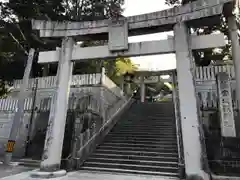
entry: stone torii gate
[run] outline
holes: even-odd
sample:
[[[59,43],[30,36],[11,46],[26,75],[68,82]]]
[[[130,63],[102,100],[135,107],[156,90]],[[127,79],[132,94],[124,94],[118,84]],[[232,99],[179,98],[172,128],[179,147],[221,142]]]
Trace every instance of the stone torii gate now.
[[[172,72],[176,70],[174,69],[170,69],[172,70],[153,71],[142,70],[138,70],[134,72],[135,76],[139,77],[137,78],[139,79],[134,79],[134,82],[139,84],[140,86],[140,98],[141,102],[144,102],[145,100],[146,92],[146,84],[150,84],[157,83],[161,81],[163,82],[164,80],[166,83],[166,80],[162,79],[161,76],[164,75],[170,75],[169,82],[173,80],[171,80]],[[144,77],[148,76],[148,78],[147,79]]]
[[[202,164],[202,147],[200,138],[198,113],[193,73],[194,69],[192,54],[192,50],[220,47],[225,46],[224,34],[212,34],[200,36],[190,35],[189,27],[199,27],[214,23],[218,24],[224,7],[229,12],[233,10],[226,5],[233,2],[233,0],[199,0],[192,3],[182,6],[158,12],[113,20],[106,20],[86,22],[57,22],[33,20],[32,23],[33,29],[40,30],[40,37],[63,37],[61,49],[56,51],[41,52],[39,55],[39,63],[44,63],[59,62],[58,77],[58,90],[56,95],[53,100],[47,135],[46,136],[43,159],[41,163],[41,168],[42,172],[51,170],[51,174],[59,170],[60,166],[64,132],[69,92],[69,84],[72,72],[73,61],[93,59],[110,59],[118,57],[126,57],[158,54],[171,53],[176,53],[177,65],[177,77],[179,88],[179,93],[181,117],[181,123],[184,151],[185,168],[187,176],[197,175],[205,179],[209,179],[209,177],[203,169]],[[240,92],[240,69],[239,62],[235,61],[240,58],[238,51],[239,45],[237,41],[237,32],[235,18],[229,13],[227,17],[229,24],[229,31],[231,36],[237,83],[237,92]],[[174,37],[166,40],[135,43],[128,43],[128,36],[168,31],[174,30]],[[73,36],[75,40],[98,39],[99,36],[104,39],[108,39],[110,43],[106,46],[99,46],[82,48],[74,45]]]

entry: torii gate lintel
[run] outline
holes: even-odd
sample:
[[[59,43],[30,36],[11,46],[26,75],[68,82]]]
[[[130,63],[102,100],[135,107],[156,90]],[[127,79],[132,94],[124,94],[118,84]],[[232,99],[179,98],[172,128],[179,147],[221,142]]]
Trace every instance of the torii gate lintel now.
[[[128,50],[124,51],[118,51],[112,52],[109,50],[109,46],[102,46],[88,47],[82,48],[77,46],[73,48],[72,55],[72,59],[73,61],[93,59],[113,59],[119,57],[130,57],[161,54],[175,53],[174,42],[174,38],[163,40],[158,41],[154,41],[134,43],[128,43]],[[214,34],[198,36],[193,35],[190,39],[191,43],[191,49],[195,50],[198,49],[205,49],[218,47],[222,47],[226,45],[224,34],[220,33],[218,34]],[[39,63],[50,63],[58,61],[58,56],[57,51],[48,51],[44,52],[40,52],[39,57]]]
[[[152,13],[145,14],[141,15],[133,16],[126,18],[129,25],[129,35],[139,35],[159,32],[170,31],[173,29],[174,24],[180,21],[188,22],[191,21],[193,26],[198,27],[203,25],[202,22],[204,22],[206,26],[209,22],[209,19],[204,21],[204,18],[214,18],[211,22],[211,24],[220,22],[218,17],[223,13],[223,9],[226,3],[233,3],[235,0],[199,0],[188,4]],[[98,36],[105,34],[102,38],[106,39],[110,22],[109,20],[78,22],[64,21],[66,22],[48,21],[32,20],[32,25],[33,29],[40,30],[40,37],[55,37],[76,36],[80,35],[79,40],[85,39],[85,36],[94,35]],[[198,23],[194,23],[195,20]],[[218,20],[215,18],[217,16]],[[201,21],[198,20],[201,19]]]

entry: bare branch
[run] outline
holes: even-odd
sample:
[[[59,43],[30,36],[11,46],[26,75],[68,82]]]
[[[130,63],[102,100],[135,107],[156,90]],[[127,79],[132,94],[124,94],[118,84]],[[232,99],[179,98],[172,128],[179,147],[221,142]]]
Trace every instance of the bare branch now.
[[[21,44],[14,36],[13,34],[9,32],[9,34],[12,38],[20,47],[24,52],[27,56],[28,54],[28,52],[26,50]]]
[[[27,40],[23,32],[22,31],[20,26],[18,25],[20,24],[16,24],[17,27],[20,32],[20,33],[25,41]]]

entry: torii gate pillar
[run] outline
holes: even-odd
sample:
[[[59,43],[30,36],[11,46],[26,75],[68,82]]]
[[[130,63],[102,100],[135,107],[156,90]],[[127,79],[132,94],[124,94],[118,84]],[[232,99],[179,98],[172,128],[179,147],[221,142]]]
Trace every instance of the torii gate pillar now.
[[[201,161],[202,149],[200,140],[199,123],[198,115],[197,102],[195,94],[195,88],[194,81],[192,73],[193,68],[192,53],[191,47],[189,43],[189,33],[185,23],[181,22],[174,25],[175,43],[176,54],[177,66],[177,73],[179,92],[181,118],[182,131],[184,152],[185,166],[186,171],[187,179],[196,176],[201,177],[201,179],[208,180],[209,176],[203,171]]]
[[[236,81],[236,96],[237,104],[238,114],[239,116],[240,106],[240,54],[239,50],[240,46],[239,45],[238,30],[237,23],[236,25],[236,20],[235,16],[231,16],[226,20],[228,20],[228,24],[229,32],[232,48],[232,53],[234,65]]]
[[[49,117],[47,132],[45,140],[44,150],[41,164],[40,165],[40,171],[32,173],[32,176],[37,177],[45,178],[49,178],[63,176],[66,174],[66,170],[60,170],[61,161],[63,144],[64,134],[67,114],[69,94],[70,90],[70,85],[72,74],[73,62],[71,61],[74,42],[71,37],[65,37],[62,41],[62,45],[61,50],[58,54],[59,56],[59,60],[57,76],[57,87],[56,94],[52,97],[51,109]]]

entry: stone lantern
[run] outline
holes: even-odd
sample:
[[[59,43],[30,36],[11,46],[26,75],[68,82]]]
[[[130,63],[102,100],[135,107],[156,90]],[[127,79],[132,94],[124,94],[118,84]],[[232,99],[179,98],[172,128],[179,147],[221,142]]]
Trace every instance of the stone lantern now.
[[[131,84],[133,80],[134,76],[134,74],[127,72],[123,75],[124,77],[124,81],[126,84],[127,85],[123,87],[126,87],[124,89],[126,90],[124,90],[127,95],[131,96],[132,95],[132,91]]]

